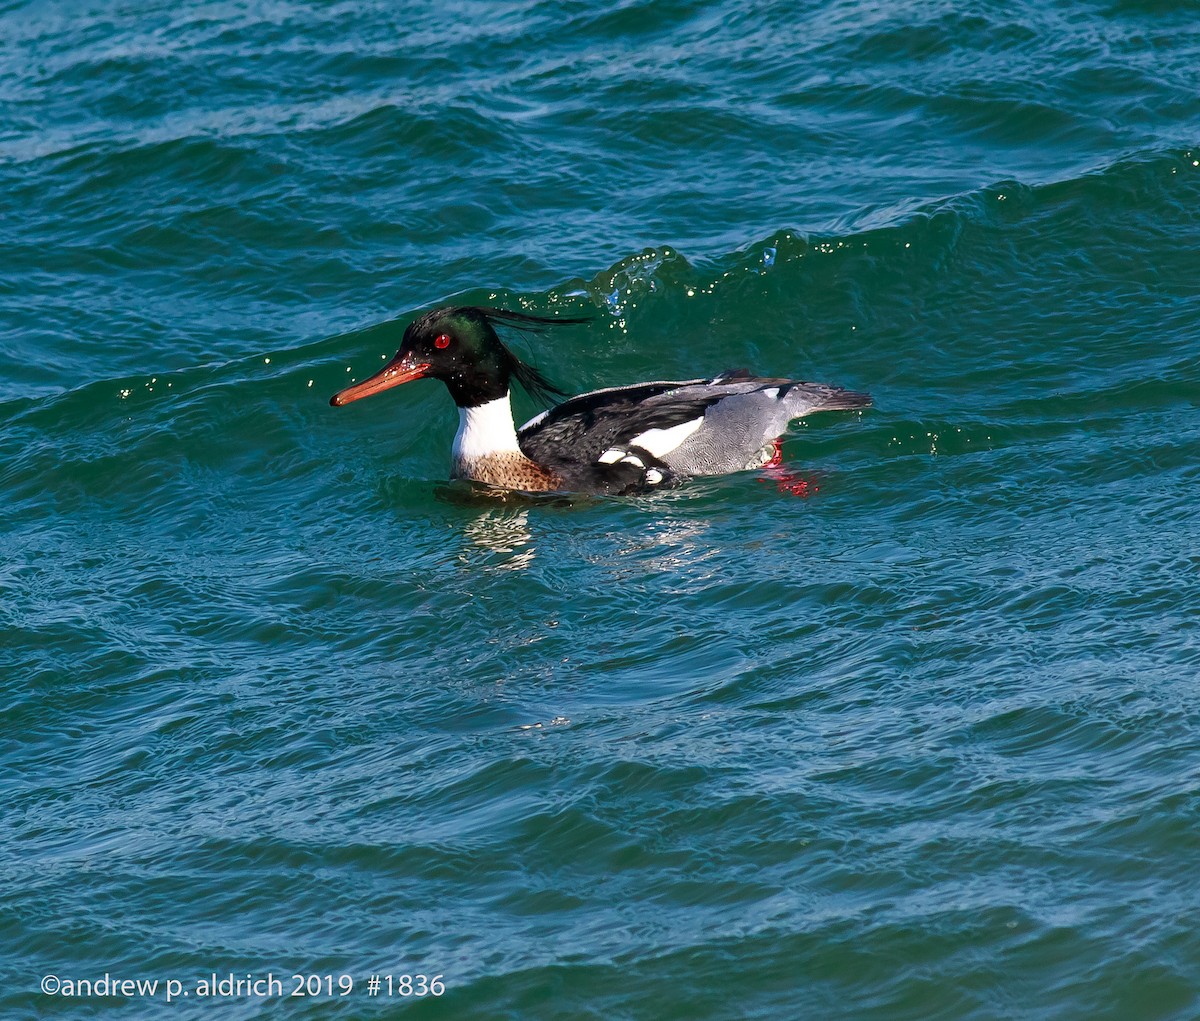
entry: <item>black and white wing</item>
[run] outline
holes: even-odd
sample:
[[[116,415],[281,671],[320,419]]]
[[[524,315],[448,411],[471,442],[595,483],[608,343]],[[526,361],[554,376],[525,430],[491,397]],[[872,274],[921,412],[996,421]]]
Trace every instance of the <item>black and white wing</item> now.
[[[618,488],[628,480],[637,478],[644,489],[682,476],[724,473],[757,466],[763,462],[764,446],[783,433],[790,421],[814,411],[863,408],[871,403],[868,395],[825,385],[751,376],[741,369],[706,380],[649,383],[592,392],[570,399],[531,420],[518,431],[519,444],[526,455],[567,475],[583,470],[595,474],[593,489],[610,492],[631,491],[639,487]]]

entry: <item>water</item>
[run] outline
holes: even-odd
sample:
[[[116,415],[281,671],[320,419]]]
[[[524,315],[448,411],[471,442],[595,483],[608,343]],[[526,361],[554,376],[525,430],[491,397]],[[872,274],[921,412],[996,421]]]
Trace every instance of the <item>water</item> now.
[[[6,1017],[160,1017],[172,978],[178,1018],[1192,1018],[1200,1016],[1198,852],[1197,376],[1200,371],[1200,16],[1195,5],[1124,1],[1050,4],[648,2],[248,3],[0,4],[0,819],[0,1012]],[[445,482],[456,416],[442,387],[420,383],[335,412],[327,396],[379,366],[416,310],[454,300],[595,317],[521,349],[574,390],[744,366],[871,391],[877,408],[798,425],[784,453],[810,489],[801,499],[748,472],[637,500],[476,500]],[[97,980],[160,980],[154,994],[47,996],[40,980]],[[204,995],[202,979],[279,977],[282,990]],[[400,996],[400,975],[443,980],[440,997]],[[290,997],[293,974],[333,977],[318,996]]]

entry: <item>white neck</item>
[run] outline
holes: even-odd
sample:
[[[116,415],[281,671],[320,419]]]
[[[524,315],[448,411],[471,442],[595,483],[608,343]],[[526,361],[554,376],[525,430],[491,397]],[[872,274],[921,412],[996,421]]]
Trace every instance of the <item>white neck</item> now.
[[[511,410],[509,394],[476,407],[459,408],[460,424],[454,441],[453,456],[455,460],[468,463],[499,453],[519,452],[519,448]]]

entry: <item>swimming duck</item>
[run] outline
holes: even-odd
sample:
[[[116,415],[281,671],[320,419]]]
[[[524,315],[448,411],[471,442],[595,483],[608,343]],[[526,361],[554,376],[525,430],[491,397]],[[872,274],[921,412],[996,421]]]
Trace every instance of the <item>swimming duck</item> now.
[[[458,306],[433,309],[409,324],[396,354],[378,373],[335,394],[329,404],[339,407],[409,381],[427,377],[443,381],[459,410],[459,426],[454,442],[451,476],[509,490],[632,494],[671,484],[691,476],[720,474],[778,464],[779,438],[791,421],[815,411],[861,409],[871,405],[870,395],[817,383],[751,376],[746,370],[729,370],[710,379],[647,382],[592,391],[553,403],[568,396],[534,367],[520,360],[498,337],[498,325],[533,331],[586,319],[541,317],[494,308]],[[514,378],[532,397],[554,405],[516,430],[510,407],[510,388]]]

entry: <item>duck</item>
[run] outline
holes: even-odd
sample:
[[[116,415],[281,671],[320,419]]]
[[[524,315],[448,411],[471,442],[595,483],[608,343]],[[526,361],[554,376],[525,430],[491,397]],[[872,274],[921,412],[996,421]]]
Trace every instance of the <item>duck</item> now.
[[[499,336],[504,327],[537,334],[557,325],[587,323],[587,318],[542,316],[482,306],[443,306],[424,313],[408,324],[396,355],[375,374],[332,395],[329,403],[337,408],[424,377],[442,381],[457,407],[460,421],[453,445],[451,478],[522,493],[564,492],[602,495],[632,495],[679,484],[689,478],[756,469],[779,464],[780,438],[792,421],[818,411],[856,411],[872,406],[870,394],[819,383],[757,376],[744,369],[728,370],[710,378],[634,383],[569,396],[537,368],[519,358]],[[513,381],[548,408],[518,428],[514,424],[510,398]]]

